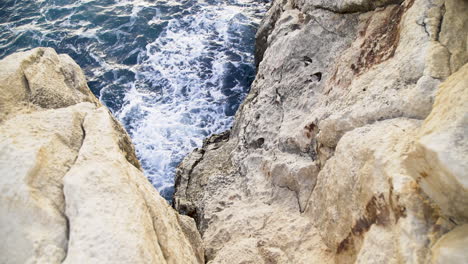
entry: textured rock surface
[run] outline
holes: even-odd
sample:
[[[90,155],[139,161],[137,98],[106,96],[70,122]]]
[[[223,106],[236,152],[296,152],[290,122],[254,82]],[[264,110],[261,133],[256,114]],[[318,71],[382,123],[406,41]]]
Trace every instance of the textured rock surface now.
[[[466,223],[468,219],[468,212],[467,208],[468,202],[468,143],[467,139],[468,131],[468,63],[460,70],[451,76],[440,86],[433,110],[427,118],[419,131],[414,145],[409,154],[407,165],[412,171],[412,175],[417,175],[423,190],[440,206],[444,213],[457,223]]]
[[[14,54],[0,61],[0,228],[2,239],[0,243],[0,263],[204,263],[200,237],[192,219],[177,214],[160,196],[144,177],[128,136],[121,126],[95,98],[87,87],[84,75],[78,65],[67,55],[57,55],[53,49],[39,48],[26,52]]]
[[[434,246],[432,250],[433,257],[432,258],[432,263],[442,264],[443,263],[447,263],[460,264],[465,263],[468,258],[468,253],[466,250],[466,246],[468,243],[468,225],[463,225],[456,228],[443,236]]]
[[[444,263],[452,254],[467,246],[465,239],[444,234],[467,223],[467,175],[468,150],[466,146],[468,78],[467,38],[468,32],[467,0],[354,1],[278,0],[273,3],[257,33],[256,57],[260,66],[250,92],[237,114],[235,123],[230,133],[209,137],[201,149],[195,151],[179,165],[174,206],[181,212],[195,217],[205,245],[207,260],[211,263],[425,263],[429,262]]]

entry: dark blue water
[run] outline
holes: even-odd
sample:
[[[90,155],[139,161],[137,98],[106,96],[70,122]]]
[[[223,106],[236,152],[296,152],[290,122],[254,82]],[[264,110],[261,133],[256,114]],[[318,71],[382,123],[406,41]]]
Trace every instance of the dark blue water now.
[[[206,136],[228,129],[231,125],[235,112],[248,91],[255,72],[253,58],[255,32],[261,17],[266,10],[265,0],[210,0],[204,1],[186,0],[160,1],[138,0],[0,0],[0,59],[15,52],[41,46],[53,47],[60,53],[67,53],[83,68],[88,79],[90,88],[124,125],[132,138],[146,175],[153,185],[168,199],[172,197],[175,167],[193,148],[199,147]]]

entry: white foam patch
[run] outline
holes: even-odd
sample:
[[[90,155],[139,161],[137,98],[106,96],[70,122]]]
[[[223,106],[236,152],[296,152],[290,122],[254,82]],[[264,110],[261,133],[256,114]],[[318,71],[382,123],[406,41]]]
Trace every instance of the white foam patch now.
[[[94,92],[100,92],[100,99],[112,109],[131,135],[146,175],[159,190],[173,187],[175,168],[178,162],[196,147],[200,147],[205,137],[229,129],[233,120],[231,107],[238,105],[246,91],[246,84],[234,81],[224,84],[227,75],[242,75],[242,70],[233,73],[233,68],[253,67],[253,36],[244,36],[245,31],[251,33],[268,6],[256,0],[116,0],[112,1],[84,0],[69,1],[63,5],[51,0],[23,1],[17,0],[9,9],[9,16],[0,18],[0,54],[4,56],[7,51],[20,51],[39,46],[55,47],[59,52],[71,53],[85,71]]]
[[[122,120],[129,117],[137,120],[130,132],[138,154],[142,162],[148,177],[159,190],[173,186],[175,166],[181,159],[195,148],[200,147],[204,137],[229,129],[234,117],[225,115],[224,110],[227,98],[221,91],[223,77],[225,73],[225,64],[229,61],[226,50],[234,45],[228,31],[234,25],[241,27],[241,23],[256,23],[255,11],[259,9],[258,3],[244,0],[245,6],[231,5],[221,1],[216,5],[202,4],[197,6],[200,10],[192,15],[170,21],[164,33],[155,41],[147,46],[146,56],[137,75],[137,79],[149,81],[160,88],[152,92],[133,86],[124,98],[125,106],[115,115]],[[253,53],[236,50],[236,54],[240,55],[242,63],[253,64]],[[155,14],[155,20],[159,20],[159,14]],[[243,88],[234,86],[233,90]],[[245,19],[238,19],[241,15]]]

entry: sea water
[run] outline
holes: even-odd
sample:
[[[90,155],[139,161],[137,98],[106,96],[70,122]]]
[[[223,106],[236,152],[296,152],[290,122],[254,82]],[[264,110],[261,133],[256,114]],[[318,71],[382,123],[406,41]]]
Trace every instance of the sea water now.
[[[84,70],[91,90],[112,112],[122,123],[131,137],[146,176],[165,198],[170,200],[173,194],[175,169],[179,162],[196,147],[200,147],[205,137],[229,129],[232,124],[234,114],[248,91],[255,74],[253,55],[256,29],[268,5],[266,0],[175,0],[168,1],[132,0],[0,0],[0,59],[15,52],[41,46],[55,48],[57,52],[69,54]]]

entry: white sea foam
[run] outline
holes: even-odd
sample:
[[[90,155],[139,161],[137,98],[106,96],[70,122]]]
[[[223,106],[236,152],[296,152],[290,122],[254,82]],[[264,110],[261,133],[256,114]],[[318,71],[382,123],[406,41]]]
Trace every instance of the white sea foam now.
[[[228,129],[232,125],[234,110],[240,103],[248,89],[248,80],[253,75],[253,34],[261,15],[266,9],[266,5],[258,0],[161,0],[157,1],[141,0],[81,0],[69,1],[65,4],[50,0],[24,0],[11,2],[7,10],[9,17],[0,17],[0,56],[38,46],[49,46],[70,54],[84,69],[91,87],[109,107],[125,126],[136,147],[137,154],[149,179],[159,190],[166,191],[166,198],[170,197],[170,190],[173,185],[175,168],[182,158],[195,148],[200,146],[206,136]]]
[[[116,115],[122,120],[130,116],[137,120],[130,132],[138,154],[152,183],[160,190],[173,186],[175,164],[195,148],[199,147],[206,136],[229,129],[233,118],[225,114],[227,96],[221,92],[223,79],[226,74],[226,65],[230,60],[226,52],[233,51],[240,56],[240,62],[232,62],[236,64],[242,63],[253,64],[253,54],[236,49],[229,31],[233,27],[249,26],[256,22],[254,16],[248,12],[259,7],[251,8],[219,2],[219,5],[202,4],[196,7],[201,9],[192,15],[170,21],[162,35],[147,47],[145,58],[137,75],[137,80],[149,80],[153,85],[160,86],[158,90],[151,93],[133,86],[124,98],[125,104]],[[232,91],[245,89],[236,85]],[[160,20],[157,12],[154,20]],[[248,5],[252,1],[243,1]],[[247,17],[243,13],[252,16]]]

